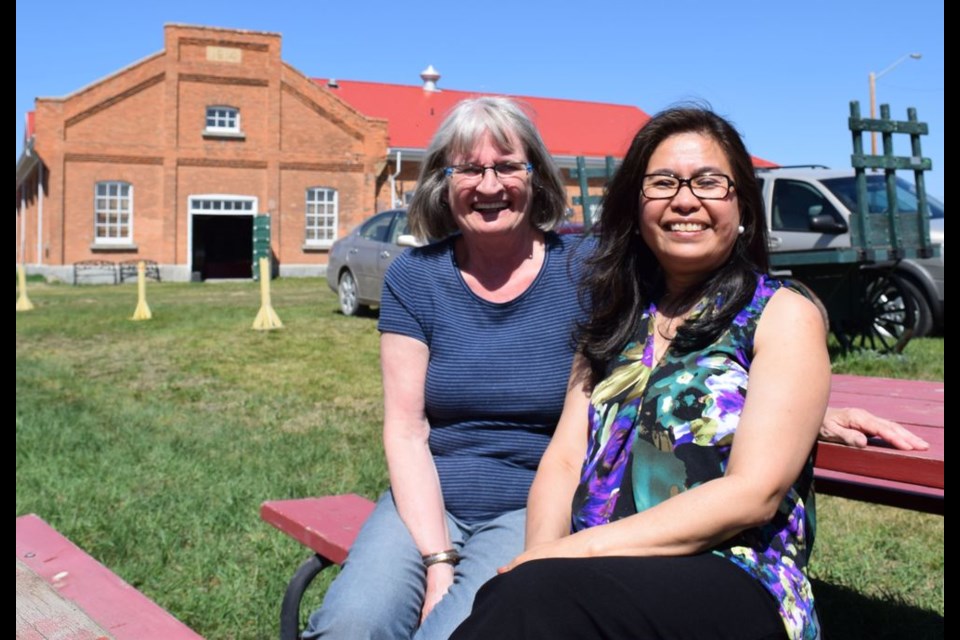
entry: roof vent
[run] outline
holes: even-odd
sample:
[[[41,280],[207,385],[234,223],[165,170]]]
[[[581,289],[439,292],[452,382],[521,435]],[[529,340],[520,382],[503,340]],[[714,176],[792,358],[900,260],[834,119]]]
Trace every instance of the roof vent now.
[[[335,89],[339,88],[339,84],[335,78],[329,78],[327,82],[328,89],[329,88]]]
[[[437,83],[441,76],[435,68],[431,64],[419,74],[424,83],[423,88],[424,91],[435,92],[439,91]]]

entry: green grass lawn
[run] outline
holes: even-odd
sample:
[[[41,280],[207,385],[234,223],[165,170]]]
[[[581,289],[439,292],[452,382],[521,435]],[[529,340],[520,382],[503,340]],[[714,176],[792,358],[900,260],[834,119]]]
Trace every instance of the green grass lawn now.
[[[29,294],[37,309],[17,315],[16,514],[35,513],[204,636],[211,638],[275,638],[279,606],[287,580],[307,551],[257,518],[262,500],[348,492],[374,497],[388,484],[380,439],[381,401],[375,317],[345,318],[322,279],[275,280],[272,299],[285,328],[265,333],[250,330],[259,305],[257,283],[194,284],[147,284],[153,321],[130,322],[136,303],[136,285],[72,287],[31,283]],[[823,496],[819,501],[819,528],[812,569],[826,630],[831,638],[943,637],[944,518]],[[933,379],[943,379],[943,338],[911,341],[902,357],[849,356],[835,362],[837,372]],[[307,596],[317,604],[331,572]]]

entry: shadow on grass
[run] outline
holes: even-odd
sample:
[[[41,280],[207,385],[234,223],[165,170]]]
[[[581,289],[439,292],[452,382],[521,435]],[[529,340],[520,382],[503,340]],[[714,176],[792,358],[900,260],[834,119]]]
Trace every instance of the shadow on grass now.
[[[346,316],[339,307],[339,306],[331,311],[331,315],[335,316],[344,317],[364,318],[373,319],[379,319],[380,312],[378,307],[372,307],[365,305],[361,305],[357,310],[353,316]]]
[[[812,581],[823,632],[823,640],[878,640],[907,638],[911,640],[943,639],[944,635],[944,618],[933,611],[924,610],[891,598],[882,600],[866,596],[846,587],[834,585],[814,579]]]

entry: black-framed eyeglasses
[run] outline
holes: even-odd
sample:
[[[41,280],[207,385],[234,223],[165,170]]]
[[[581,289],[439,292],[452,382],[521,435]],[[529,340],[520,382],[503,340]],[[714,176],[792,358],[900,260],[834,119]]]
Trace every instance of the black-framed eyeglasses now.
[[[685,179],[667,174],[649,174],[642,177],[642,195],[648,199],[670,199],[676,196],[682,186],[686,184],[696,198],[708,200],[722,199],[726,198],[734,183],[730,177],[723,174],[704,174]]]
[[[449,166],[443,169],[444,175],[455,179],[460,182],[471,183],[480,183],[487,170],[492,170],[497,178],[502,182],[506,180],[519,180],[531,172],[534,166],[529,162],[510,161],[497,163],[490,165],[464,164]]]

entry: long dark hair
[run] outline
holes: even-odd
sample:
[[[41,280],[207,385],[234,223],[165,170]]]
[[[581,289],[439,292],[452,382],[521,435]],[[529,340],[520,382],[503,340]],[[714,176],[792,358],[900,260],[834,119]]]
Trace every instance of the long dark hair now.
[[[592,309],[589,318],[578,326],[578,348],[590,363],[593,384],[604,376],[608,365],[635,336],[641,316],[651,301],[659,299],[664,291],[664,277],[657,259],[640,235],[641,182],[650,158],[658,146],[669,137],[684,133],[699,133],[710,137],[720,145],[730,163],[744,232],[738,236],[728,260],[694,290],[686,291],[678,304],[687,309],[702,298],[711,301],[700,316],[681,325],[670,348],[681,353],[701,348],[716,340],[742,308],[750,302],[756,286],[755,272],[766,272],[768,268],[767,233],[762,199],[751,159],[738,132],[732,124],[704,106],[670,108],[656,115],[636,134],[621,166],[610,182],[604,196],[597,250],[588,262],[580,292]]]

